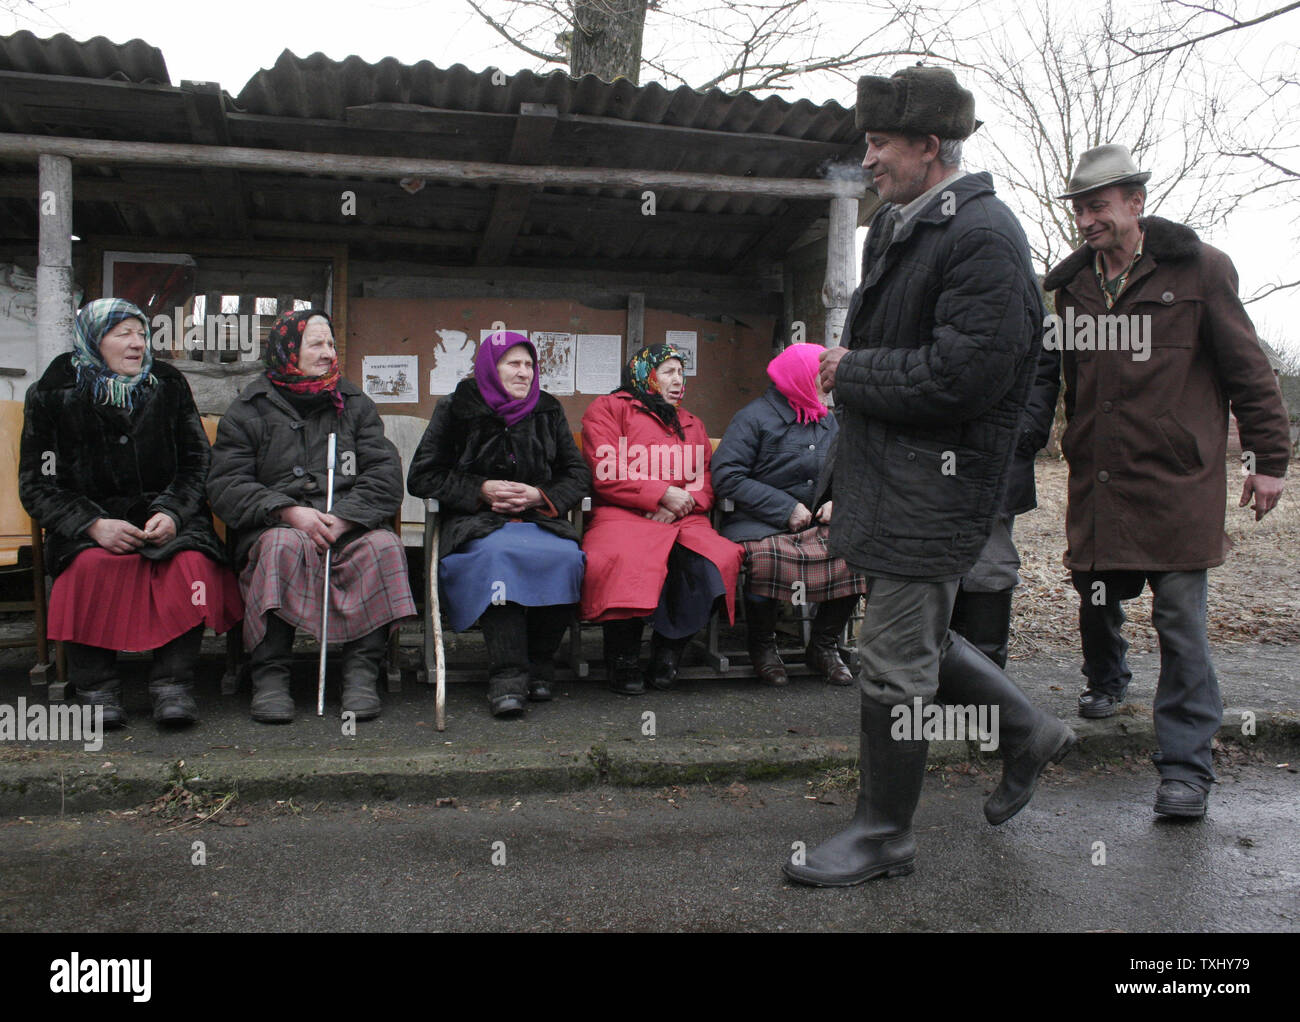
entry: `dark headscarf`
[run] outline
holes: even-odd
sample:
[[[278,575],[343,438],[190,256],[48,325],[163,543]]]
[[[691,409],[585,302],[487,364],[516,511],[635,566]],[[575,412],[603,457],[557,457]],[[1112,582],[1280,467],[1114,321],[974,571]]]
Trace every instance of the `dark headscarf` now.
[[[264,360],[267,378],[276,386],[292,394],[301,395],[314,395],[328,393],[339,416],[343,413],[343,399],[338,390],[341,374],[336,356],[325,376],[311,377],[304,375],[299,367],[301,340],[309,320],[318,316],[325,320],[333,334],[332,322],[327,314],[315,308],[285,313],[278,317],[270,328]]]
[[[91,301],[79,312],[75,326],[74,350],[72,358],[76,373],[77,391],[89,395],[93,403],[112,405],[130,412],[133,407],[134,390],[139,386],[153,386],[156,380],[151,372],[152,354],[148,318],[138,307],[122,299],[107,298]],[[101,342],[109,330],[128,318],[137,318],[144,326],[145,346],[140,373],[134,376],[123,376],[110,370],[100,351]]]
[[[676,358],[685,366],[687,360],[685,355],[673,345],[666,343],[642,347],[622,369],[622,384],[617,390],[629,393],[684,440],[684,431],[680,424],[676,407],[666,400],[659,391],[655,372],[662,363],[671,358]]]
[[[532,413],[539,399],[540,391],[540,368],[535,347],[525,334],[515,332],[499,331],[489,335],[479,344],[475,359],[475,378],[481,395],[491,410],[505,419],[507,425],[511,426]],[[504,388],[497,365],[511,347],[525,346],[533,359],[534,373],[528,394],[523,398],[516,398]]]

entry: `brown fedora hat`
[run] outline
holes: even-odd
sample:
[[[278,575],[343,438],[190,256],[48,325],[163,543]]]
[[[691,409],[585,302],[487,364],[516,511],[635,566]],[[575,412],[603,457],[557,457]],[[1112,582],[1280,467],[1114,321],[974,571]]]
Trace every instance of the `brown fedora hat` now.
[[[1067,192],[1056,197],[1060,199],[1069,199],[1103,188],[1126,183],[1144,184],[1151,176],[1150,172],[1139,171],[1128,149],[1120,144],[1106,144],[1087,151],[1080,158],[1076,167],[1067,184]]]

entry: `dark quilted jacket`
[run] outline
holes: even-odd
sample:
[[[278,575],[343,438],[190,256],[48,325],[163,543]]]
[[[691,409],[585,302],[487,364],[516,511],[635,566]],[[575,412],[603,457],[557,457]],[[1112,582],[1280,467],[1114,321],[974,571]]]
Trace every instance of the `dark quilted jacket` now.
[[[177,535],[164,546],[144,545],[137,552],[147,559],[162,560],[189,549],[224,563],[224,552],[214,532],[204,488],[211,457],[209,444],[184,374],[161,359],[153,362],[154,387],[136,387],[133,413],[93,402],[77,391],[70,353],[55,357],[38,383],[27,392],[19,471],[19,493],[25,509],[46,528],[46,564],[51,575],[58,576],[80,552],[96,545],[83,531],[99,517],[123,519],[140,528],[159,510],[168,513],[177,523]]]
[[[850,302],[842,344],[850,349],[838,366],[834,396],[842,410],[835,476],[836,500],[831,529],[831,549],[858,570],[883,576],[928,581],[959,579],[973,564],[1005,499],[1011,460],[1043,330],[1043,307],[1024,232],[1008,208],[995,197],[990,176],[980,173],[957,178],[884,246],[879,228],[890,207],[878,212],[864,252],[862,281]]]
[[[544,508],[533,508],[516,517],[560,536],[577,541],[577,533],[564,516],[589,493],[592,473],[577,449],[560,402],[543,391],[533,412],[510,427],[486,405],[474,380],[464,380],[449,397],[441,398],[411,462],[407,485],[412,496],[439,499],[442,518],[438,556],[444,556],[500,528],[513,517],[491,511],[480,499],[480,488],[487,479],[515,481],[538,487],[550,501],[556,513],[550,516]]]

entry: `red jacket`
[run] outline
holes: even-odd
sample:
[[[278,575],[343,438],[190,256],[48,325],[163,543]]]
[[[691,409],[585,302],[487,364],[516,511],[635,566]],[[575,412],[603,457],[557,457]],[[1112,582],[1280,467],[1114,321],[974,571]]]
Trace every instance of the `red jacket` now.
[[[728,615],[734,621],[736,583],[744,549],[722,537],[711,527],[707,513],[715,503],[709,470],[713,447],[701,420],[683,409],[678,410],[684,441],[626,392],[617,392],[593,400],[582,418],[582,451],[593,475],[593,508],[582,543],[587,559],[580,610],[584,620],[607,620],[649,615],[656,609],[667,572],[668,555],[675,542],[709,559],[718,569],[725,584]],[[647,519],[671,484],[687,490],[695,500],[695,511],[670,524]]]

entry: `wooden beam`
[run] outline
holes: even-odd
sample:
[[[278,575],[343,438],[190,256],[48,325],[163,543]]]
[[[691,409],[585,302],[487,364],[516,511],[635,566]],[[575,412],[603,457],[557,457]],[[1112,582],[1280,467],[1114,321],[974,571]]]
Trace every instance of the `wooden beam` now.
[[[508,257],[527,211],[533,188],[521,185],[502,185],[497,188],[492,207],[475,260],[478,265],[501,265]],[[531,165],[543,164],[550,154],[550,141],[555,129],[557,110],[552,105],[525,103],[520,108],[508,157],[510,164]]]
[[[512,166],[507,164],[398,157],[367,156],[183,144],[128,142],[0,133],[0,157],[33,159],[45,153],[95,163],[142,164],[330,174],[352,174],[360,177],[397,179],[408,176],[469,183],[601,188],[626,190],[657,189],[790,198],[859,197],[866,191],[862,182],[824,179],[788,179],[602,167]]]
[[[745,268],[753,268],[767,261],[780,260],[803,233],[810,221],[816,219],[820,204],[810,202],[788,202],[777,216],[766,220],[767,229],[729,268],[729,272],[736,273]]]
[[[310,239],[333,241],[391,243],[421,246],[435,246],[472,249],[478,242],[480,235],[467,231],[442,231],[431,229],[363,225],[302,223],[254,219],[248,223],[251,234],[260,237]]]
[[[630,360],[633,355],[644,346],[645,293],[634,292],[628,295],[627,306],[627,332],[625,356],[625,361]]]
[[[69,348],[74,329],[72,255],[71,235],[73,203],[71,161],[63,156],[41,155],[39,159],[39,193],[37,197],[39,232],[36,290],[37,308],[36,369],[41,374],[57,355]]]
[[[201,82],[186,82],[182,84],[187,94],[187,113],[192,137],[197,142],[208,145],[229,145],[230,139],[225,120],[223,93],[217,83]],[[216,216],[217,233],[223,237],[247,237],[248,225],[244,204],[244,190],[237,171],[206,167],[202,172],[206,193],[210,195]]]
[[[826,310],[824,343],[826,347],[837,347],[840,343],[850,297],[855,287],[855,235],[857,224],[857,200],[852,198],[836,198],[831,200],[825,276],[822,291],[822,300]]]

